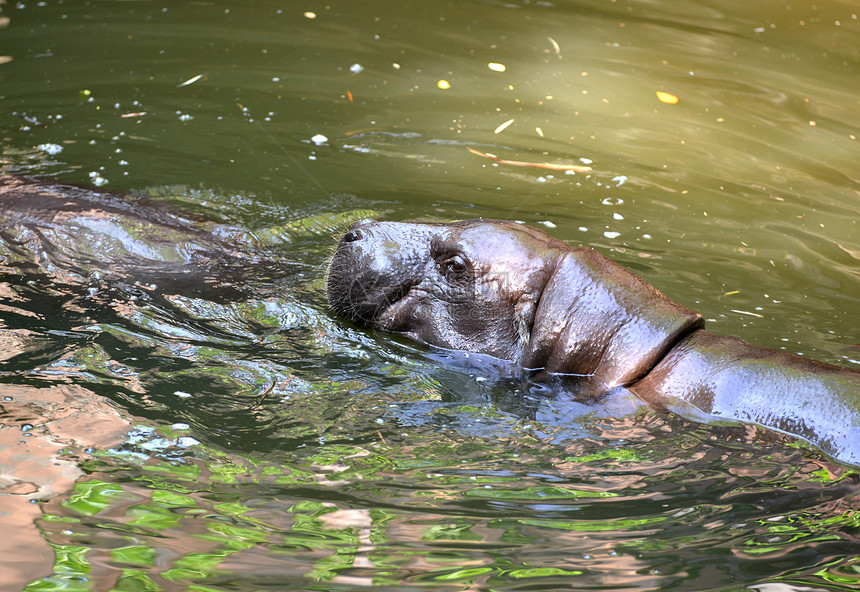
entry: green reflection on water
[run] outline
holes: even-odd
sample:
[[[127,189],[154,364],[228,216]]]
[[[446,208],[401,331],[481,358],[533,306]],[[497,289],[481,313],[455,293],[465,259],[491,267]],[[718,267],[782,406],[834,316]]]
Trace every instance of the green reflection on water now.
[[[854,558],[850,558],[846,561],[840,561],[838,560],[830,562],[825,569],[823,569],[815,574],[824,580],[836,584],[842,584],[846,586],[845,590],[854,590],[860,582],[860,556]]]
[[[565,462],[581,463],[605,460],[610,460],[622,462],[638,462],[648,460],[640,451],[627,448],[611,448],[597,453],[579,457],[570,457],[565,459]]]
[[[124,490],[115,484],[99,481],[88,481],[80,483],[76,483],[74,491],[64,503],[65,506],[77,513],[92,516],[111,506],[117,499],[125,494]]]
[[[576,576],[581,575],[585,572],[578,570],[573,571],[549,567],[551,568],[529,568],[506,571],[502,571],[498,574],[501,576],[507,576],[515,578],[533,578],[551,576]]]
[[[169,582],[219,591],[246,558],[267,558],[297,582],[339,585],[343,578],[357,578],[354,585],[395,585],[404,579],[470,586],[526,580],[556,585],[568,578],[587,578],[593,568],[587,552],[605,561],[615,557],[675,553],[684,546],[701,544],[703,534],[698,526],[681,536],[663,536],[661,529],[679,528],[673,509],[641,517],[617,515],[601,519],[590,516],[578,505],[611,503],[627,494],[618,491],[592,491],[569,485],[538,485],[510,488],[515,477],[503,474],[480,474],[480,464],[474,465],[475,475],[460,463],[453,474],[430,473],[407,451],[378,442],[368,446],[346,443],[321,444],[300,454],[283,452],[272,458],[230,454],[199,446],[193,455],[159,460],[158,455],[137,466],[119,453],[100,453],[84,466],[95,478],[78,483],[58,516],[48,516],[44,522],[57,557],[54,576],[33,582],[27,590],[91,590],[88,579],[105,561],[96,547],[63,541],[70,538],[101,540],[110,548],[108,564],[117,574],[116,591],[152,590]],[[857,517],[849,510],[837,515],[824,512],[789,515],[779,520],[759,520],[734,549],[748,557],[773,558],[793,549],[839,542],[839,533],[858,530]],[[561,512],[560,516],[488,518],[461,513],[457,515],[433,514],[451,501],[472,499],[508,504],[518,513],[531,506],[536,513]],[[587,533],[591,539],[565,539],[584,555],[561,564],[528,557],[536,538],[553,540],[553,532]],[[818,566],[817,577],[837,585],[849,585],[857,562],[833,561]],[[426,491],[390,489],[391,483],[406,483],[415,474],[426,474],[423,484],[435,483],[435,497]],[[710,520],[732,513],[728,505],[715,515],[707,508],[685,514],[690,520]],[[391,507],[366,507],[352,495],[360,490]],[[606,456],[587,452],[575,466],[604,463]],[[157,561],[166,543],[175,557],[168,562]],[[485,459],[491,467],[499,464],[497,453]],[[666,578],[680,567],[660,567]],[[762,490],[764,484],[752,482],[750,491]],[[607,555],[604,541],[617,541]],[[107,474],[122,478],[110,483],[102,478]],[[426,500],[420,514],[415,509],[418,500]],[[474,442],[468,453],[478,453],[481,447]],[[781,487],[786,487],[790,474],[783,474]],[[664,478],[683,478],[682,470]],[[458,453],[448,449],[449,463]],[[599,532],[609,537],[600,544]],[[570,519],[574,510],[582,519]]]
[[[468,491],[464,494],[471,497],[480,497],[504,499],[543,500],[590,498],[607,498],[616,497],[620,494],[607,491],[592,491],[543,486],[545,487],[530,487],[526,489],[506,489],[502,490],[490,489],[477,489]]]
[[[534,525],[549,528],[575,531],[592,532],[613,531],[636,530],[643,526],[647,526],[656,524],[667,521],[667,517],[656,517],[652,518],[630,519],[616,519],[604,521],[592,520],[570,521],[554,521],[531,519],[519,519],[518,523]],[[649,544],[643,542],[643,546]]]
[[[114,589],[118,592],[158,592],[165,589],[148,577],[144,571],[125,568],[122,572],[118,579]]]
[[[360,217],[443,220],[479,216],[552,222],[554,236],[610,254],[683,303],[702,311],[716,331],[848,363],[856,334],[858,236],[855,53],[858,23],[850,3],[648,2],[419,3],[386,1],[328,4],[312,22],[288,6],[269,2],[167,3],[22,3],[2,10],[12,23],[2,31],[14,61],[2,64],[2,164],[88,183],[91,171],[119,190],[169,186],[150,194],[250,230],[239,245],[275,247],[320,271],[340,229]],[[709,446],[708,434],[656,433],[654,443],[572,444],[561,451],[526,428],[541,423],[501,412],[494,402],[455,399],[456,388],[405,354],[325,319],[320,272],[300,295],[307,308],[276,299],[228,305],[177,300],[174,308],[138,306],[99,326],[103,336],[73,350],[74,377],[148,419],[188,422],[195,436],[216,442],[193,455],[101,455],[64,505],[41,522],[57,554],[54,576],[30,584],[32,590],[90,590],[93,569],[116,568],[116,590],[155,590],[170,586],[196,590],[285,588],[284,574],[322,589],[376,586],[514,588],[523,584],[557,590],[608,575],[630,588],[671,588],[673,580],[649,577],[654,568],[717,575],[718,586],[736,588],[773,573],[801,586],[858,584],[860,563],[844,553],[860,527],[851,509],[803,510],[820,502],[800,496],[784,511],[767,504],[813,482],[824,500],[842,477],[787,474],[785,467],[803,460],[743,442]],[[572,176],[499,166],[465,151],[473,145],[506,157],[545,163],[591,157],[595,173]],[[386,414],[386,404],[427,401],[442,404],[419,413],[420,427]],[[597,543],[601,568],[585,567],[569,557]],[[664,87],[682,97],[677,107],[656,103],[653,92]],[[491,436],[483,441],[461,426],[486,420]],[[30,127],[11,114],[21,110],[51,125]],[[9,252],[6,265],[23,268],[32,255]],[[141,226],[129,225],[130,244],[148,242]],[[146,562],[160,553],[175,558],[167,567]],[[64,149],[51,158],[38,147],[48,142]],[[489,61],[507,63],[505,75],[486,69]],[[317,132],[330,137],[323,147],[308,142]],[[492,130],[511,117],[516,122],[501,134]],[[442,77],[453,82],[450,92],[435,87]],[[207,79],[178,86],[205,69]],[[630,438],[617,428],[608,439]]]
[[[55,555],[54,576],[34,581],[24,589],[28,592],[43,592],[52,591],[75,592],[86,592],[91,590],[87,576],[90,571],[90,565],[86,558],[86,554],[91,550],[87,547],[70,545],[52,545]]]
[[[127,564],[151,567],[155,565],[157,555],[154,549],[148,546],[138,545],[132,545],[130,546],[111,549],[110,555],[112,560],[118,564]]]

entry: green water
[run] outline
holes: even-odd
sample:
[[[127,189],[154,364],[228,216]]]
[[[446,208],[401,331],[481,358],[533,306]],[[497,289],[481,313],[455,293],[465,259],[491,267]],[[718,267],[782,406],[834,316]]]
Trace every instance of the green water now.
[[[99,262],[68,266],[70,277],[43,275],[7,232],[0,323],[20,340],[0,368],[2,385],[76,384],[134,417],[139,429],[118,448],[78,454],[85,473],[71,491],[41,502],[40,534],[55,554],[53,573],[26,573],[17,590],[514,590],[611,589],[740,590],[853,589],[860,581],[856,483],[828,473],[820,454],[743,432],[698,426],[647,412],[620,418],[552,398],[523,398],[514,384],[381,334],[358,331],[327,314],[322,271],[336,237],[350,219],[445,220],[482,216],[526,221],[572,244],[588,244],[640,274],[675,300],[704,314],[710,331],[860,369],[860,181],[860,11],[853,2],[527,2],[47,1],[9,2],[0,17],[0,162],[3,170],[149,196],[218,222],[218,232],[242,234],[279,265],[233,269],[229,279],[254,287],[238,294],[187,293],[170,283],[135,289],[92,287]],[[499,164],[467,148],[516,162],[591,165],[590,174]],[[80,237],[59,233],[48,238],[60,244]],[[658,91],[678,97],[676,105],[659,100]]]

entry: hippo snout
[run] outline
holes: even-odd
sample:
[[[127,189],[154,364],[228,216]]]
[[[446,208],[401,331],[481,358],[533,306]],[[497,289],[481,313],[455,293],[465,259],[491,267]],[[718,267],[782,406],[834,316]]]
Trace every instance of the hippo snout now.
[[[355,223],[342,237],[337,246],[328,269],[327,288],[328,300],[334,311],[354,322],[372,326],[377,318],[392,304],[396,302],[423,277],[426,256],[415,257],[418,250],[416,243],[426,242],[422,236],[416,236],[410,229],[412,225],[363,219]]]

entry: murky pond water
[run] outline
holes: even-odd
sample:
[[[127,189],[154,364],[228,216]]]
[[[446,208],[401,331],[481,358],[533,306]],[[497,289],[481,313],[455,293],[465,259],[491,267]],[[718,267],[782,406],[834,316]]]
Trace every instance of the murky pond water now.
[[[860,581],[857,477],[815,451],[741,427],[700,426],[614,401],[591,407],[522,391],[484,365],[471,366],[380,333],[363,332],[329,315],[324,299],[323,268],[338,233],[358,217],[440,221],[480,216],[526,221],[574,244],[590,245],[645,277],[670,297],[706,316],[710,330],[842,365],[860,368],[860,181],[860,22],[854,2],[576,2],[272,2],[11,2],[0,12],[0,164],[5,171],[148,196],[133,207],[161,225],[155,234],[110,216],[88,226],[71,214],[50,228],[4,212],[0,298],[0,517],[4,534],[0,588],[12,590],[513,590],[612,589],[739,590],[856,589]],[[183,267],[183,246],[201,240],[217,265],[201,276]],[[484,155],[533,164],[591,165],[591,173],[502,164]],[[139,263],[149,256],[177,263],[155,269]]]

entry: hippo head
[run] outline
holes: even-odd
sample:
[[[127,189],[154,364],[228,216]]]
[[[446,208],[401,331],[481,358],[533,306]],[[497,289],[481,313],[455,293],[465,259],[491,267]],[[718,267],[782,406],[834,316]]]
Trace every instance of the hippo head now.
[[[341,238],[328,269],[327,292],[333,311],[358,324],[400,334],[429,345],[486,354],[514,362],[529,370],[547,373],[575,375],[595,393],[630,383],[644,375],[674,343],[703,322],[700,316],[672,302],[641,279],[588,248],[575,249],[537,229],[507,221],[469,220],[447,224],[380,222],[364,220],[357,223]]]

